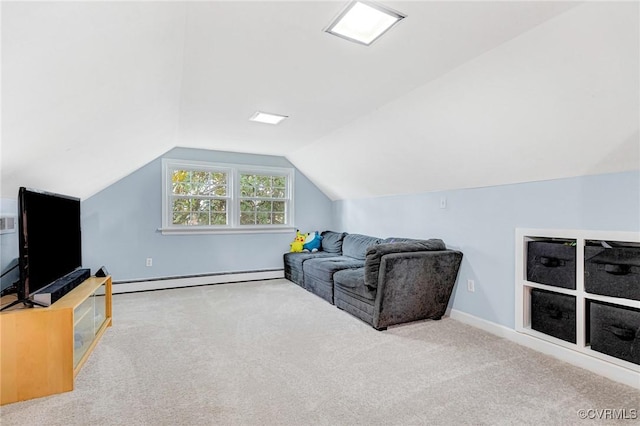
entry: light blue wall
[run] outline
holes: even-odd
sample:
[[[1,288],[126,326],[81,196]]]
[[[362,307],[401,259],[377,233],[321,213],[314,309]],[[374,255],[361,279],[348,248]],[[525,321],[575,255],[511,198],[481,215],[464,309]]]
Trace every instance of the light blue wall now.
[[[82,202],[83,264],[93,271],[104,264],[115,281],[212,273],[282,268],[282,255],[289,250],[289,244],[293,239],[294,233],[217,234],[195,235],[162,235],[157,229],[161,227],[162,186],[160,157],[95,195]],[[295,214],[294,225],[304,232],[332,228],[332,202],[304,176],[296,170],[295,177]],[[165,154],[166,158],[264,166],[293,167],[284,157],[245,154],[181,148],[176,148]],[[149,257],[153,258],[153,267],[145,267],[145,260]]]
[[[18,241],[17,222],[16,224],[16,232],[4,234],[0,234],[0,274],[4,273],[17,264],[18,258]],[[2,198],[0,201],[0,214],[15,216],[17,221],[17,215],[18,211],[17,204],[17,199]],[[17,267],[0,279],[0,291],[10,286],[19,279],[19,273]]]
[[[336,229],[352,233],[361,233],[382,237],[399,236],[443,239],[448,247],[461,250],[465,255],[450,307],[511,328],[514,328],[515,227],[540,228],[640,231],[640,172],[631,172],[482,188],[376,198],[336,201],[334,207]],[[475,280],[475,293],[466,290],[467,279]],[[440,197],[446,197],[447,206],[444,210],[440,208]]]

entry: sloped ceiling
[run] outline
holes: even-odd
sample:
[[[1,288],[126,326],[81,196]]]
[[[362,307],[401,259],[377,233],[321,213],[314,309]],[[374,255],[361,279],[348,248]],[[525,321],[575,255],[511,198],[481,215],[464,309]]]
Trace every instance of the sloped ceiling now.
[[[333,199],[361,197],[488,185],[634,169],[638,167],[638,3],[512,2],[387,2],[409,17],[368,49],[321,32],[345,4],[341,2],[274,2],[2,2],[2,197],[15,197],[18,186],[28,186],[87,198],[175,146],[179,146],[286,156]],[[291,115],[277,127],[246,121],[256,109]]]

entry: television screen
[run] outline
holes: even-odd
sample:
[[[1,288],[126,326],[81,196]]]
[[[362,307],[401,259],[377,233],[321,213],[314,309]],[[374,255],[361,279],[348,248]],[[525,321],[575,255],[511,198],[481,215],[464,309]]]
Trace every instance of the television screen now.
[[[24,299],[78,268],[82,265],[81,250],[80,199],[59,194],[54,194],[22,187],[19,191],[19,251],[20,285],[18,289],[18,297]]]

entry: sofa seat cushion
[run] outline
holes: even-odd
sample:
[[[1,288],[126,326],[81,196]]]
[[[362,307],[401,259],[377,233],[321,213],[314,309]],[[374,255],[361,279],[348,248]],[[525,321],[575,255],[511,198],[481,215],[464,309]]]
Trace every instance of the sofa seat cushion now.
[[[284,261],[285,267],[289,267],[297,270],[302,271],[302,266],[304,261],[311,259],[325,257],[334,257],[334,254],[318,251],[320,252],[309,253],[305,252],[287,253],[284,254]]]
[[[342,248],[342,255],[357,259],[365,260],[368,248],[374,245],[379,244],[382,240],[376,237],[357,234],[347,234],[344,238]]]
[[[334,256],[332,254],[323,252],[307,253],[305,252],[301,253],[298,252],[294,253],[284,253],[284,272],[285,278],[303,287],[304,287],[303,263],[307,260],[315,258],[328,257]]]
[[[373,325],[373,319],[375,311],[374,304],[375,302],[358,297],[351,293],[343,291],[341,287],[336,287],[334,301],[335,306],[362,320],[369,325]]]
[[[287,268],[285,267],[284,271],[284,275],[286,279],[302,287],[304,287],[304,279],[303,272],[298,270],[294,268]]]
[[[376,290],[371,290],[366,287],[364,281],[364,268],[358,268],[356,269],[348,269],[337,271],[333,277],[335,286],[348,293],[351,293],[371,301],[375,300],[376,294]]]
[[[315,259],[309,259],[303,263],[303,269],[305,276],[308,274],[316,278],[329,283],[333,283],[333,276],[336,271],[345,269],[360,268],[364,266],[364,260],[355,259],[345,256],[337,256],[335,257],[326,257]]]

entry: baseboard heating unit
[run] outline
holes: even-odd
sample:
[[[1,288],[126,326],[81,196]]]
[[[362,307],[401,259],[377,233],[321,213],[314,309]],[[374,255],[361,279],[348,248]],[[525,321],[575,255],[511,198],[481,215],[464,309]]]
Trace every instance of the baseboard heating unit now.
[[[174,277],[166,277],[137,280],[114,281],[112,289],[113,294],[177,288],[228,283],[284,278],[284,269],[270,269],[268,270],[263,270],[228,272]]]

